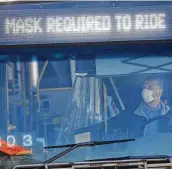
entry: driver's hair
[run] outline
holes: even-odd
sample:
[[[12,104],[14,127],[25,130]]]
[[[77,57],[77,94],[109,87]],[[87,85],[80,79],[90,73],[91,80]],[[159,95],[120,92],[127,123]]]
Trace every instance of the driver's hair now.
[[[146,78],[145,81],[156,81],[158,86],[162,89],[160,90],[163,90],[163,80],[158,77],[154,76],[150,76]]]

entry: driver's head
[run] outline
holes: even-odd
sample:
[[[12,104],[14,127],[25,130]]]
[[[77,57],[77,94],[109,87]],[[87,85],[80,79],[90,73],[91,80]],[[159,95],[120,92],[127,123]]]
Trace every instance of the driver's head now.
[[[143,97],[144,102],[148,103],[155,102],[159,102],[163,92],[163,81],[160,79],[156,77],[149,77],[145,79],[143,86],[142,95],[142,99]]]

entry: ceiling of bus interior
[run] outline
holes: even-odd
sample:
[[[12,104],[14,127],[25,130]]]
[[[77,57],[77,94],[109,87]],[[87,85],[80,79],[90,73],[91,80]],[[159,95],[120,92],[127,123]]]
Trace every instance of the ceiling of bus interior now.
[[[98,44],[100,45],[94,44],[81,45],[59,46],[36,46],[14,47],[6,47],[0,48],[0,59],[6,59],[10,57],[10,59],[14,59],[16,55],[22,59],[24,55],[26,60],[27,56],[29,58],[34,55],[38,56],[37,57],[53,59],[53,58],[57,59],[72,58],[87,58],[91,57],[91,58],[95,57],[100,54],[104,53],[105,55],[103,56],[107,56],[108,54],[112,54],[115,56],[119,57],[121,56],[125,57],[152,56],[171,56],[171,43],[163,43],[149,44],[151,43],[145,44],[142,43],[138,44]]]

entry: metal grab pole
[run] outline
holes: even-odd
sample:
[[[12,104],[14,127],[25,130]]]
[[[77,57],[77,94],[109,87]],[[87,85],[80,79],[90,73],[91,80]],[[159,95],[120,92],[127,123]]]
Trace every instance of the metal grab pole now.
[[[39,104],[40,98],[40,88],[39,88],[42,77],[45,71],[48,64],[48,61],[46,61],[41,71],[40,75],[38,79],[37,86],[37,90],[36,91],[37,95],[38,109],[37,111],[40,112],[40,102]]]
[[[9,92],[8,88],[9,90],[8,85],[8,65],[6,62],[6,112],[9,112],[9,96],[8,93],[9,95],[8,91]]]
[[[23,124],[23,131],[27,130],[26,129],[26,88],[25,79],[26,81],[25,74],[25,64],[23,61],[21,64],[21,94],[22,108],[22,113],[24,116],[24,117],[23,121],[24,119]]]

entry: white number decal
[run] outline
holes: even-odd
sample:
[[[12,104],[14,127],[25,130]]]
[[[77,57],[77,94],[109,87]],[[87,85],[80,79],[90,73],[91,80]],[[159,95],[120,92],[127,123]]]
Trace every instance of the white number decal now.
[[[33,142],[32,139],[32,135],[23,135],[23,146],[28,146],[26,147],[32,146]]]
[[[37,141],[41,143],[42,143],[43,147],[45,147],[45,139],[43,138],[37,138]]]
[[[8,135],[7,138],[7,143],[9,147],[11,147],[15,146],[16,142],[16,140],[14,136],[10,135]]]

